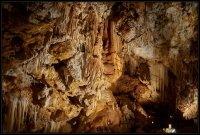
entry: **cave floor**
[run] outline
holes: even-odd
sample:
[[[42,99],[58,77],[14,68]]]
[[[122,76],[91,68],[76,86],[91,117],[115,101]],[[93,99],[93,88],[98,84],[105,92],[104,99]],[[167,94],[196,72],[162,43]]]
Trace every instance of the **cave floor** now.
[[[166,104],[156,104],[158,105],[153,105],[153,107],[148,105],[145,105],[143,106],[145,111],[150,115],[150,121],[143,129],[139,128],[135,130],[132,131],[135,132],[152,133],[165,133],[163,130],[163,128],[168,128],[168,124],[172,124],[172,129],[173,127],[176,131],[176,133],[197,133],[198,131],[198,123],[195,123],[194,120],[185,120],[185,119],[181,117],[180,113],[176,110],[175,109],[174,113],[170,113],[169,108]]]

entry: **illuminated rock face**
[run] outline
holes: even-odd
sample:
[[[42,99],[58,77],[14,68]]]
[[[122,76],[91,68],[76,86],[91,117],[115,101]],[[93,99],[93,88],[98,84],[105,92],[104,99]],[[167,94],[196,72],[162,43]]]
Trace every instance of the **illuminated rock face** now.
[[[163,3],[147,2],[114,3],[96,2],[53,2],[22,3],[19,2],[15,3],[3,3],[2,56],[2,87],[4,111],[4,132],[106,132],[130,132],[131,127],[138,124],[137,119],[143,121],[148,115],[140,105],[149,102],[170,102],[172,110],[177,107],[183,114],[183,118],[192,119],[197,117],[197,103],[198,99],[197,78],[198,63],[197,54],[198,50],[197,35],[197,3],[181,2],[174,3],[168,2]]]

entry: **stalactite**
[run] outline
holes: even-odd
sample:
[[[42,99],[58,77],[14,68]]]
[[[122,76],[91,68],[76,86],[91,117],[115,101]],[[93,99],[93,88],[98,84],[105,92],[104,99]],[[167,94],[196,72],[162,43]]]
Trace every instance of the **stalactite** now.
[[[162,101],[164,101],[165,97],[165,90],[168,90],[166,89],[165,88],[165,81],[167,81],[167,78],[165,76],[167,75],[165,74],[167,69],[166,68],[165,66],[161,64],[160,66],[161,70],[161,80],[160,84],[161,82],[161,87],[160,88],[162,92]]]
[[[159,82],[158,80],[159,85],[157,86],[159,86],[158,89],[160,90],[161,100],[162,102],[163,97],[163,93],[161,84],[162,80],[162,75],[161,77],[162,73],[161,74],[162,70],[161,68],[163,68],[159,65],[161,64],[158,64],[158,78]]]
[[[37,118],[39,106],[35,106],[34,109],[34,125],[36,129],[37,126]]]
[[[50,129],[49,131],[52,132],[59,132],[61,126],[61,122],[57,122],[51,121],[50,124],[51,122]]]
[[[7,116],[7,123],[8,121],[7,126],[9,128],[5,128],[8,129],[8,132],[12,132],[14,127],[14,122],[15,122],[14,118],[17,106],[18,99],[15,97],[10,97],[10,101],[8,102],[12,102],[7,104],[10,105],[9,110]]]
[[[25,120],[27,116],[28,106],[28,101],[27,99],[22,97],[21,98],[13,97],[15,96],[10,96],[9,99],[10,100],[8,104],[9,108],[7,116],[7,122],[8,120],[7,127],[9,127],[5,129],[8,129],[8,132],[13,132],[15,131],[20,132],[23,128],[24,124],[24,120]]]
[[[47,107],[49,104],[49,102],[51,98],[50,96],[48,97],[47,98],[47,99],[45,103],[44,107]]]
[[[165,87],[167,90],[168,84],[167,68],[164,65],[160,63],[153,62],[151,63],[150,64],[150,73],[151,81],[150,79],[151,85],[153,88],[155,93],[157,89],[158,90],[160,91],[160,97],[161,101],[164,101],[165,97]]]
[[[163,73],[162,67],[159,63],[159,68],[160,66],[159,71],[160,72],[159,75],[160,79],[159,77],[159,83],[160,83],[159,87],[161,94],[161,101],[163,101],[163,97],[164,95],[162,87],[163,89],[162,85],[163,77],[162,71]]]
[[[44,132],[45,134],[48,130],[48,122],[45,122]]]
[[[167,90],[168,88],[168,68],[164,66],[163,77],[164,75],[163,80],[164,78],[163,83],[163,91]],[[165,99],[165,94],[164,97]]]
[[[82,122],[82,118],[86,117],[86,122],[90,119],[93,113],[95,114],[97,109],[103,109],[107,105],[116,111],[114,104],[117,96],[129,95],[129,98],[134,102],[142,103],[152,101],[156,103],[165,101],[169,104],[170,110],[174,105],[177,90],[184,99],[176,104],[192,104],[194,96],[194,91],[191,87],[198,87],[194,83],[197,76],[196,72],[197,68],[190,59],[197,46],[196,37],[196,28],[198,17],[196,11],[198,4],[170,3],[136,3],[132,4],[124,3],[72,3],[60,3],[13,4],[8,3],[3,6],[3,12],[6,13],[2,19],[5,27],[3,29],[3,46],[4,50],[3,63],[3,75],[10,76],[14,76],[15,80],[8,78],[3,78],[5,89],[3,92],[5,100],[5,130],[11,132],[40,131],[44,129],[45,132],[58,132],[63,123],[58,121],[78,120],[78,124]],[[134,75],[140,65],[140,62],[147,62],[154,61],[150,64],[150,85],[149,82],[149,74],[145,68],[138,72],[138,76]],[[125,69],[125,75],[132,79],[121,83],[117,83],[119,77],[122,73],[121,67]],[[9,96],[9,92],[12,95],[23,95],[23,97]],[[179,90],[174,89],[176,85],[180,86]],[[65,78],[60,71],[67,70],[64,74]],[[165,63],[169,69],[165,68],[162,63]],[[191,112],[187,109],[186,117]],[[49,88],[44,90],[43,84]],[[22,11],[28,9],[27,14]],[[109,86],[114,86],[111,91]],[[109,127],[114,124],[109,122]],[[79,46],[85,46],[81,50]],[[190,94],[187,96],[187,88]],[[196,110],[196,106],[191,107]],[[133,121],[137,126],[137,121]],[[13,20],[15,17],[20,19]],[[29,113],[27,118],[27,109]],[[23,52],[20,54],[19,49]],[[104,25],[103,29],[100,25]],[[57,64],[59,68],[55,68]],[[167,12],[163,14],[162,11]]]

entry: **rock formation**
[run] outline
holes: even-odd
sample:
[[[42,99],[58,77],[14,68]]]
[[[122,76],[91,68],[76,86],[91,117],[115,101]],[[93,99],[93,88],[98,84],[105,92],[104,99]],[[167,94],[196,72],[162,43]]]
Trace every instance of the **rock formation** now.
[[[131,132],[133,126],[145,126],[144,120],[148,122],[149,116],[142,106],[148,102],[157,103],[163,102],[169,104],[171,112],[177,109],[181,111],[184,118],[189,119],[193,119],[197,117],[198,113],[198,90],[197,86],[198,78],[198,44],[197,37],[198,3],[190,2],[79,2],[4,2],[2,5],[2,88],[3,110],[3,126],[4,132],[61,132],[65,133],[74,132]]]

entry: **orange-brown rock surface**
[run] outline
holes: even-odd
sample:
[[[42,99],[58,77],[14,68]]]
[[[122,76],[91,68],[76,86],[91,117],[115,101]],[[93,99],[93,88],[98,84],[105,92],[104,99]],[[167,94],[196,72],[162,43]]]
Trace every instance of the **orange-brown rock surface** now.
[[[148,121],[149,117],[142,105],[148,102],[166,102],[182,112],[182,116],[187,119],[193,119],[197,117],[198,113],[198,89],[197,84],[198,78],[197,74],[198,66],[197,52],[198,44],[197,37],[198,3],[192,2],[76,2],[2,2],[2,87],[3,109],[3,132],[60,132],[64,133],[75,132],[132,132],[132,127],[146,125],[141,121]]]

